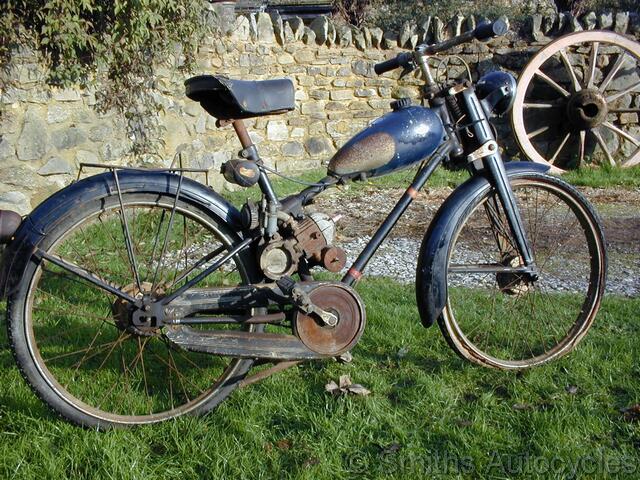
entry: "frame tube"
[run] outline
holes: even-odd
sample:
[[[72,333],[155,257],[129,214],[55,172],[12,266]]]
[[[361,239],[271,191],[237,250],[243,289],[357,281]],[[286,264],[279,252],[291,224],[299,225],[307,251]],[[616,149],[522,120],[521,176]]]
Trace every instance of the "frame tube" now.
[[[420,191],[428,179],[453,147],[453,143],[450,141],[443,143],[427,162],[417,173],[411,184],[388,215],[347,273],[342,279],[341,282],[351,286],[359,280],[366,265],[401,217]]]

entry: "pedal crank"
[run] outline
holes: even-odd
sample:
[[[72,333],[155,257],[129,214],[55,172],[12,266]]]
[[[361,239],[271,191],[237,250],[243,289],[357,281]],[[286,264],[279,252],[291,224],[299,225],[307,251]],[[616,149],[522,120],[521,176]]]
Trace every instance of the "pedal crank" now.
[[[366,314],[364,305],[354,289],[344,284],[335,282],[318,285],[306,292],[309,303],[315,307],[313,315],[300,309],[294,313],[293,322],[294,332],[306,347],[313,351],[326,356],[338,356],[352,349],[358,341],[363,333],[366,321]],[[330,314],[337,321],[329,323],[316,313],[318,310]]]
[[[294,305],[301,311],[308,315],[316,315],[326,326],[335,327],[338,322],[338,317],[329,311],[324,310],[313,303],[308,293],[289,277],[283,277],[276,282],[282,292],[291,296]]]

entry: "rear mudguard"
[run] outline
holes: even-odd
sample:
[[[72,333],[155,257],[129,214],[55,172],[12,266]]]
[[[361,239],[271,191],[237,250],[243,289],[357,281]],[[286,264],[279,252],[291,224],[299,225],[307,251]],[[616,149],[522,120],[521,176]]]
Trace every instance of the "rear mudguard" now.
[[[113,173],[107,172],[81,180],[57,192],[43,202],[24,219],[11,241],[5,250],[0,261],[0,299],[8,297],[19,285],[29,262],[35,249],[56,224],[63,219],[68,211],[86,202],[118,194]],[[204,185],[187,178],[183,178],[180,190],[180,199],[198,206],[213,218],[225,222],[241,239],[241,222],[238,210],[213,190]],[[118,171],[121,192],[152,193],[176,195],[180,176],[166,172],[127,170]]]
[[[447,301],[447,266],[450,247],[454,233],[469,205],[482,193],[491,186],[489,178],[481,174],[471,178],[455,189],[438,210],[423,239],[418,260],[416,276],[416,287],[417,303],[422,323],[425,327],[429,327],[440,317]],[[545,173],[550,168],[546,165],[529,162],[510,162],[504,164],[509,178],[516,178],[531,173]]]

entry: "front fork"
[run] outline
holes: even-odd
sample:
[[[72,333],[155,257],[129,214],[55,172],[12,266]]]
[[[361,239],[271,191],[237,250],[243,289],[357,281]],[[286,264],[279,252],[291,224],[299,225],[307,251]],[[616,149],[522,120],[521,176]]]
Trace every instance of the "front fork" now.
[[[482,157],[485,168],[489,170],[492,183],[498,192],[498,196],[506,215],[509,226],[513,234],[520,255],[532,278],[537,279],[532,252],[524,230],[521,216],[505,170],[501,155],[495,143],[496,139],[486,114],[475,92],[474,87],[462,89],[463,97],[469,117],[468,122],[474,131],[479,146],[483,146],[493,141],[493,151]],[[427,87],[434,87],[436,83],[431,73],[428,63],[428,56],[419,49],[414,52],[414,61],[421,71]]]
[[[532,251],[523,226],[523,221],[498,148],[494,147],[493,149],[489,148],[489,153],[481,157],[484,167],[489,171],[490,181],[497,191],[499,200],[502,206],[519,253],[533,280],[537,279],[537,274]],[[495,144],[496,139],[486,114],[473,88],[467,88],[462,93],[466,108],[469,115],[469,120],[478,143],[480,146]]]

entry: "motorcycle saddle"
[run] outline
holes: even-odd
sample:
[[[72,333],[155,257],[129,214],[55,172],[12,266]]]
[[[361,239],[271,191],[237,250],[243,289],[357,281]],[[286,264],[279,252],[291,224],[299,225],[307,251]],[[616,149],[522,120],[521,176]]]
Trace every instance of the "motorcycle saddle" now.
[[[240,119],[282,113],[293,110],[295,106],[295,93],[293,83],[287,78],[259,81],[236,80],[217,75],[201,75],[190,78],[184,82],[187,97],[200,103],[203,108],[211,115],[221,120]]]

